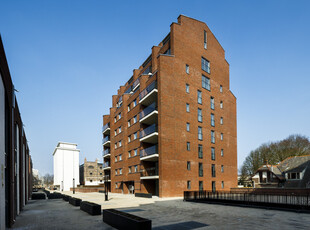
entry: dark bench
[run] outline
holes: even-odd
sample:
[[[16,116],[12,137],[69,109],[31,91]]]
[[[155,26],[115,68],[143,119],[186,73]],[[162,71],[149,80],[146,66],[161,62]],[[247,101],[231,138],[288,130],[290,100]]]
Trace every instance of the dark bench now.
[[[75,206],[80,206],[80,204],[82,200],[78,198],[72,197],[69,198],[69,203]]]
[[[70,197],[71,196],[66,195],[63,195],[63,200],[68,202]]]
[[[101,213],[101,205],[96,204],[91,202],[86,201],[82,201],[80,204],[80,208],[81,210],[86,212],[91,215],[100,215]]]
[[[140,217],[124,212],[113,209],[104,209],[103,212],[103,221],[113,227],[119,229],[125,229],[146,230],[151,230],[152,228],[152,222],[151,220]]]
[[[35,192],[33,193],[32,194],[31,200],[32,199],[33,200],[46,199],[46,194],[42,192]]]
[[[152,194],[150,193],[135,193],[135,197],[151,198],[152,198]]]
[[[53,193],[48,194],[48,199],[62,199],[63,197],[64,196],[60,193],[55,192]]]
[[[100,190],[97,192],[101,193],[105,193],[105,190]]]

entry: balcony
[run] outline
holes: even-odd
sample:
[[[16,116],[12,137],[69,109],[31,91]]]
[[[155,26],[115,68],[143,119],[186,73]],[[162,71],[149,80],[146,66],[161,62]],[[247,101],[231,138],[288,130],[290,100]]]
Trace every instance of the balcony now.
[[[140,85],[140,79],[138,79],[140,78],[136,79],[132,86],[132,91],[134,92]]]
[[[158,119],[158,112],[156,107],[156,103],[154,101],[152,104],[147,107],[142,111],[141,111],[139,115],[140,120],[140,123],[148,124],[148,125],[152,124],[157,123]]]
[[[140,178],[141,180],[152,179],[159,179],[158,170],[158,168],[156,167],[150,167],[152,168],[147,168],[140,171]]]
[[[140,104],[145,105],[149,105],[153,103],[153,102],[157,100],[157,92],[158,94],[157,85],[157,81],[153,81],[152,83],[143,90],[140,92],[139,96],[139,100]]]
[[[106,137],[102,139],[102,143],[104,147],[105,146],[109,147],[110,145],[110,138],[111,137],[107,136]]]
[[[106,157],[110,157],[111,153],[110,154],[110,149],[108,148],[107,150],[106,148],[103,152],[103,158]]]
[[[110,162],[104,162],[103,165],[103,170],[110,170],[111,169]]]
[[[145,149],[140,150],[140,160],[143,161],[158,161],[158,156],[159,158],[158,151],[158,146],[156,145],[149,147]]]
[[[105,124],[102,128],[102,133],[106,135],[109,135],[110,133],[110,123]]]
[[[143,142],[150,143],[154,144],[158,142],[158,133],[157,126],[154,124],[146,128],[141,131],[140,132],[140,142]]]

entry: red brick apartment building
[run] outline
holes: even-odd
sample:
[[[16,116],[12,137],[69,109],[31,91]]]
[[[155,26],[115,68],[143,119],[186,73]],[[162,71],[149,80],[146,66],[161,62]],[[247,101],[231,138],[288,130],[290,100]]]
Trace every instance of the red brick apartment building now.
[[[230,90],[229,81],[229,65],[225,58],[225,51],[206,24],[195,19],[180,15],[177,23],[171,23],[170,32],[158,46],[153,46],[151,54],[141,66],[133,71],[133,75],[124,86],[120,87],[116,95],[112,95],[112,107],[109,115],[103,115],[103,155],[105,175],[109,175],[109,185],[110,191],[118,193],[151,193],[160,197],[167,197],[182,196],[184,191],[193,190],[210,190],[227,191],[237,186],[237,141],[236,118],[236,99]]]

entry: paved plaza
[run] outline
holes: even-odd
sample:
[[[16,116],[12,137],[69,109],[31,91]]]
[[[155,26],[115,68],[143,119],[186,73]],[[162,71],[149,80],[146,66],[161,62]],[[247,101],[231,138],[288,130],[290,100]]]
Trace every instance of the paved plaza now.
[[[66,194],[101,204],[103,209],[108,208],[115,208],[142,217],[147,218],[152,220],[153,229],[158,230],[166,229],[170,230],[213,229],[284,229],[309,229],[310,223],[310,214],[282,211],[219,205],[187,202],[185,202],[181,199],[151,198],[137,198],[132,195],[109,194],[109,201],[104,202],[104,194],[100,193],[80,193],[74,194],[67,192]],[[102,221],[102,216],[91,216],[61,199],[55,200],[34,200],[30,202],[22,213],[18,217],[12,229],[114,229]]]

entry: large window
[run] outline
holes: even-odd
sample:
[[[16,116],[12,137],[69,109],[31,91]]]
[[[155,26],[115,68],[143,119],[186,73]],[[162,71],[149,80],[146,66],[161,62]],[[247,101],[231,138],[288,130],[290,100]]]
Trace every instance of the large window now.
[[[211,87],[210,86],[210,79],[207,77],[203,75],[202,76],[202,87],[210,91]]]
[[[203,70],[208,73],[210,73],[210,62],[206,59],[202,57],[201,61],[202,69]]]
[[[207,33],[208,32],[204,31],[204,49],[207,49]]]
[[[203,164],[201,163],[199,163],[199,177],[203,177]]]
[[[203,136],[202,131],[202,127],[199,126],[198,129],[198,140],[202,140]]]
[[[200,143],[198,146],[198,156],[199,158],[203,158],[203,147]]]
[[[211,160],[215,160],[215,148],[213,147],[211,147]]]
[[[211,130],[211,143],[215,143],[215,131]]]
[[[202,109],[198,108],[198,121],[201,122],[202,122]]]
[[[213,115],[211,112],[211,126],[213,126],[214,128],[215,124],[214,113]]]
[[[216,175],[215,164],[212,164],[211,171],[212,177],[216,177]]]
[[[197,102],[200,104],[202,104],[202,93],[199,89],[197,92]]]
[[[215,106],[214,97],[210,97],[210,106],[213,111],[215,108]]]

